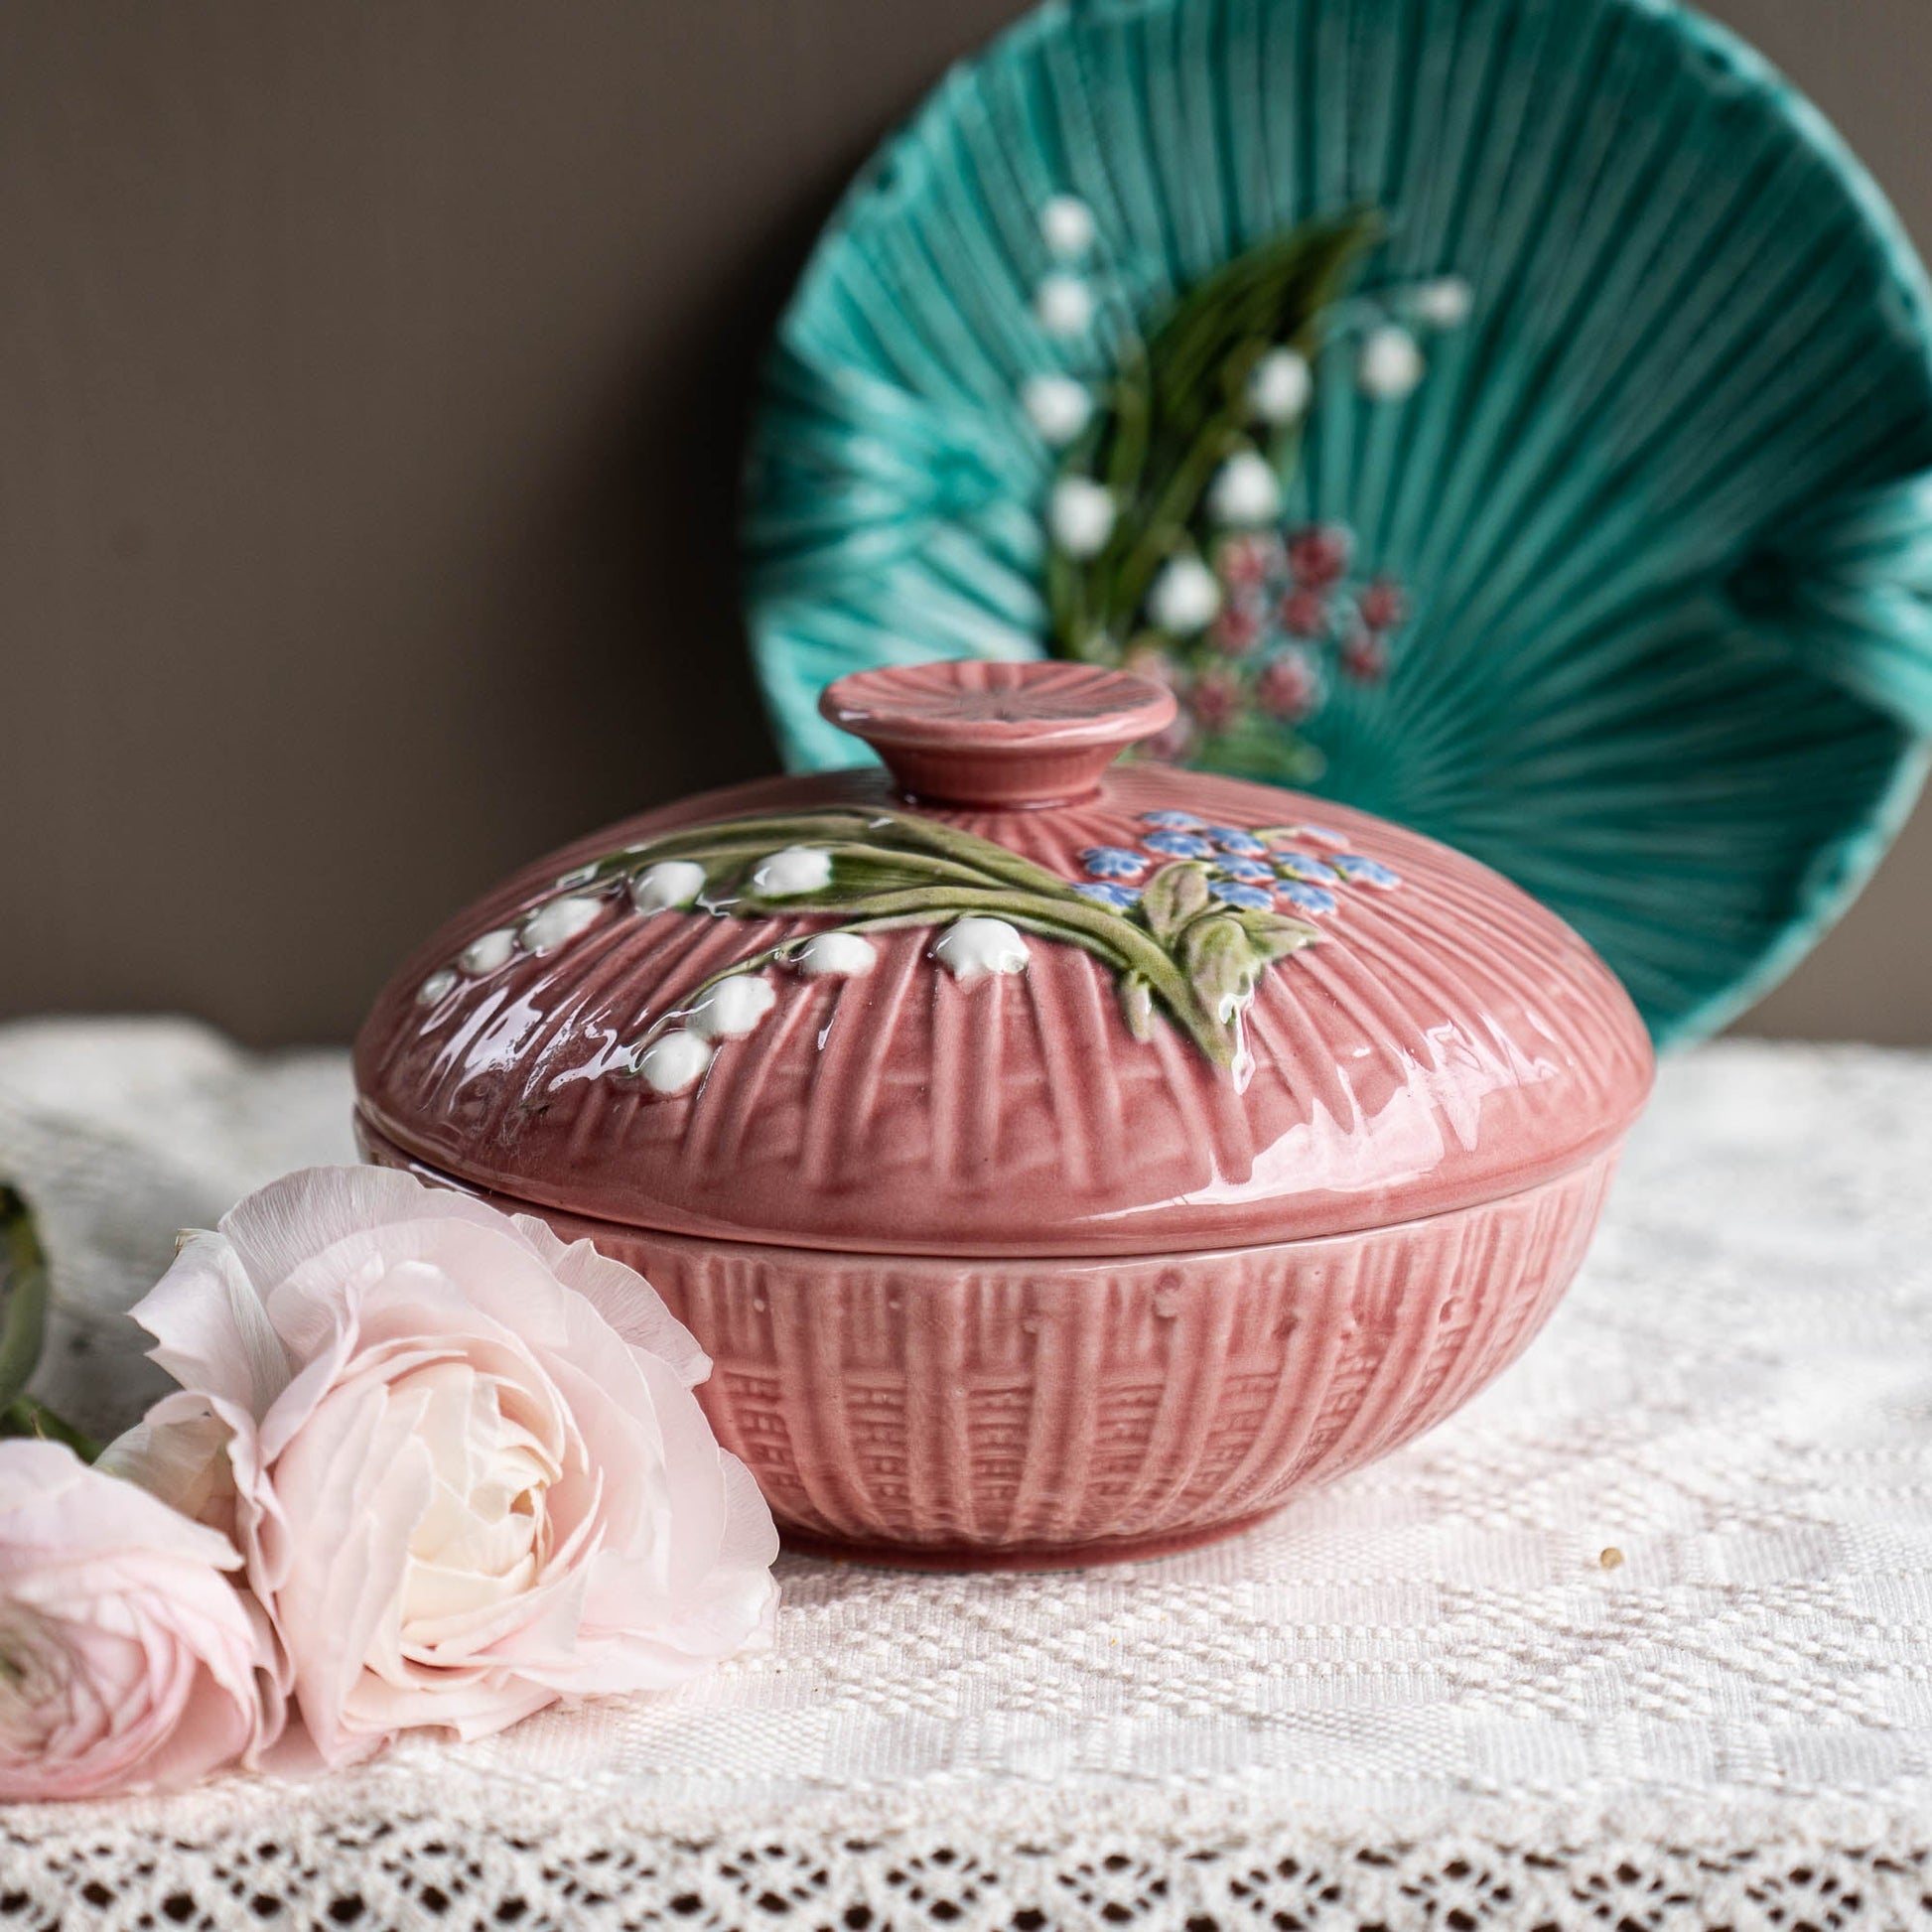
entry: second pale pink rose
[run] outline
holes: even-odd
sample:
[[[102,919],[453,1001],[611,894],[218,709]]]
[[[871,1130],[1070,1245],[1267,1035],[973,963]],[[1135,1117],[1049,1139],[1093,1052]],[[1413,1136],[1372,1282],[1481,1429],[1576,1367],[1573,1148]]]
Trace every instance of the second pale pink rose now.
[[[260,1675],[274,1655],[264,1619],[229,1580],[239,1561],[226,1540],[126,1481],[82,1464],[70,1450],[48,1441],[0,1442],[0,1801],[94,1797],[130,1790],[180,1787],[234,1759],[252,1760],[280,1727],[281,1706]]]

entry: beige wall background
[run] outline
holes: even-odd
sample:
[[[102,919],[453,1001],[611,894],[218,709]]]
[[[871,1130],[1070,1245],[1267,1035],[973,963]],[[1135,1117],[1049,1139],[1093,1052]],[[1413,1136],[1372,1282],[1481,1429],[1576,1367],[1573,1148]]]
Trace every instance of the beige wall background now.
[[[528,855],[606,818],[771,765],[743,656],[731,579],[732,496],[751,370],[788,284],[843,180],[944,66],[1021,10],[1015,0],[9,0],[0,17],[0,1013],[185,1009],[260,1041],[345,1037],[388,966],[435,921]],[[1853,139],[1922,243],[1932,245],[1932,11],[1925,0],[1722,0],[1715,10],[1794,75]],[[1923,810],[1862,901],[1811,961],[1745,1024],[1767,1032],[1932,1041],[1932,810]]]

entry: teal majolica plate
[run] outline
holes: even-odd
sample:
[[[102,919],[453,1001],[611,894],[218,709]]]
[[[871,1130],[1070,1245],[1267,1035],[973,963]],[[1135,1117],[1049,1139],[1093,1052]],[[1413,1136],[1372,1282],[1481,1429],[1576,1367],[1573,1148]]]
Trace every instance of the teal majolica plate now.
[[[852,669],[959,655],[1088,657],[1164,675],[1182,706],[1158,756],[1323,792],[1428,832],[1507,873],[1574,922],[1620,973],[1661,1041],[1710,1032],[1790,968],[1863,883],[1918,790],[1932,715],[1932,305],[1921,266],[1875,187],[1813,108],[1733,37],[1663,0],[1096,0],[1044,7],[947,77],[849,191],[783,318],[753,449],[747,524],[750,621],[771,717],[794,769],[849,763],[851,744],[817,715],[819,690]]]

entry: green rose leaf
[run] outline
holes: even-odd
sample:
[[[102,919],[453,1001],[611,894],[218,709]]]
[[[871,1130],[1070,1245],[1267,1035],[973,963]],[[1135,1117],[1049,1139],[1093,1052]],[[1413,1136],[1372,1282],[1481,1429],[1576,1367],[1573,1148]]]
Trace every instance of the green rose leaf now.
[[[98,1457],[101,1447],[25,1391],[40,1359],[45,1339],[49,1294],[49,1270],[31,1209],[15,1188],[0,1182],[0,1438],[35,1438],[67,1444],[85,1462]]]
[[[48,1272],[33,1216],[24,1199],[13,1187],[0,1182],[0,1410],[24,1390],[39,1362],[45,1337]]]

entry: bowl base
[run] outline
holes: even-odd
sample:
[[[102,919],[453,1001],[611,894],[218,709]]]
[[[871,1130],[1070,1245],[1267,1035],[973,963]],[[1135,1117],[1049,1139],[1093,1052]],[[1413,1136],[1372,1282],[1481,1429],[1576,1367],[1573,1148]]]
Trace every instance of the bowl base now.
[[[778,1525],[785,1552],[885,1569],[930,1572],[1063,1572],[1116,1563],[1147,1561],[1174,1555],[1236,1536],[1277,1514],[1283,1505],[1278,1503],[1262,1510],[1213,1524],[1141,1537],[1099,1539],[1077,1544],[930,1545],[850,1542]]]

